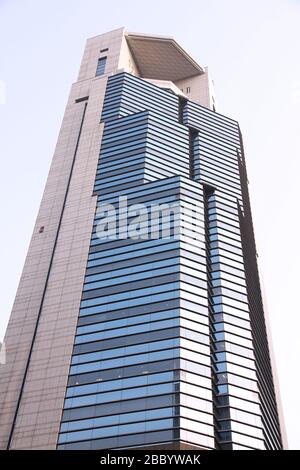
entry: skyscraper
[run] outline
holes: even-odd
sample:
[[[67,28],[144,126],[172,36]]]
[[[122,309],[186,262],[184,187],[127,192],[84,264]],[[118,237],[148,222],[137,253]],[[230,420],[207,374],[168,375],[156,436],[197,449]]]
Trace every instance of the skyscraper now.
[[[217,113],[213,87],[207,69],[200,66],[171,38],[129,33],[122,28],[87,40],[77,83],[73,84],[5,339],[6,363],[0,365],[1,449],[120,449],[135,448],[182,449],[281,449],[284,441],[277,396],[258,272],[241,133],[237,121]]]

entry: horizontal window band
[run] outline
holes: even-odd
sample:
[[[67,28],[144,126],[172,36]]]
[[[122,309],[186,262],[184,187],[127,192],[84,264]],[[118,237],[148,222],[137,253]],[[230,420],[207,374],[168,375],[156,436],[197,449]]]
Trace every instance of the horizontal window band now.
[[[121,414],[130,412],[143,411],[167,407],[183,406],[189,408],[200,409],[202,413],[206,413],[210,416],[212,416],[212,407],[210,402],[199,399],[178,392],[174,394],[154,396],[147,398],[133,399],[100,405],[75,408],[66,410],[63,411],[62,421],[65,422],[83,419],[88,419],[103,416],[107,416],[115,414]]]
[[[143,278],[140,272],[140,280],[133,280],[130,282],[121,282],[117,284],[97,287],[97,286],[93,289],[85,290],[82,295],[82,300],[86,300],[95,298],[99,298],[106,295],[115,295],[119,293],[137,290],[140,288],[147,288],[154,287],[172,282],[185,282],[191,286],[191,290],[196,289],[200,289],[202,290],[197,292],[200,293],[204,296],[206,296],[206,286],[200,285],[202,282],[198,282],[198,278],[190,274],[185,274],[173,271],[172,273],[161,274],[153,272],[152,275]],[[238,298],[237,300],[248,302],[248,299],[242,299]],[[220,295],[226,295],[231,298],[230,294],[223,293]]]
[[[179,435],[176,437],[172,428],[171,430],[164,430],[148,432],[148,433],[133,434],[122,436],[115,436],[111,438],[105,438],[78,442],[58,445],[56,450],[95,450],[111,448],[112,449],[125,448],[134,448],[138,445],[145,445],[145,443],[150,444],[169,443],[176,439],[179,440]]]
[[[130,337],[125,337],[113,339],[98,341],[81,345],[75,345],[73,350],[73,354],[81,354],[87,352],[93,352],[123,346],[127,344],[130,345],[137,344],[149,341],[157,341],[161,339],[166,339],[178,337],[180,336],[180,331],[179,327],[175,328],[171,328],[164,330],[157,330],[152,332],[133,335]]]
[[[184,177],[177,175],[162,180],[158,180],[154,182],[142,184],[137,188],[131,189],[128,191],[122,191],[110,197],[115,198],[121,195],[126,195],[130,199],[147,194],[154,194],[158,191],[164,191],[176,188],[180,192],[185,190],[187,195],[189,195],[197,200],[197,196],[202,195],[202,189],[199,183],[193,181]],[[102,202],[102,201],[107,199],[107,197],[103,198],[100,197],[98,202]]]
[[[180,368],[180,360],[178,356],[177,358],[167,359],[159,361],[154,361],[146,363],[141,363],[129,365],[121,367],[111,368],[71,375],[68,378],[68,387],[72,386],[83,385],[97,382],[99,380],[112,380],[122,378],[128,378],[144,374],[146,370],[149,374],[162,372],[166,372]]]
[[[96,332],[88,333],[82,335],[78,335],[75,339],[75,344],[85,344],[96,341],[106,340],[110,338],[116,338],[127,337],[136,334],[149,332],[167,328],[179,327],[180,325],[179,317],[169,319],[165,320],[160,320],[153,322],[149,322],[145,324],[134,325],[116,328],[111,329],[107,330],[101,330]]]
[[[128,346],[125,345],[120,347],[87,353],[72,355],[71,365],[75,366],[83,364],[94,363],[101,361],[132,356],[158,351],[162,351],[170,349],[175,349],[181,347],[186,351],[190,351],[192,353],[197,353],[198,363],[191,362],[185,356],[184,361],[190,365],[180,367],[194,373],[196,369],[199,374],[199,369],[208,368],[210,369],[210,355],[208,347],[196,341],[197,338],[189,339],[178,337],[168,339],[161,339],[143,343],[135,344]],[[242,365],[239,363],[243,362],[242,367],[246,361],[246,367],[253,369],[253,366],[251,362],[251,367],[248,367],[249,360],[241,360],[239,357],[233,356],[232,362],[239,360],[241,361],[236,365]],[[134,367],[134,365],[122,365],[122,368],[130,367]],[[224,352],[231,358],[232,354]],[[142,362],[138,362],[135,364],[145,364]],[[191,370],[191,363],[195,369]],[[121,366],[117,365],[117,370]],[[208,375],[206,374],[200,373],[200,375]],[[106,369],[101,369],[102,371]],[[135,375],[140,375],[139,373]]]
[[[209,331],[207,325],[205,325],[179,317],[166,320],[160,320],[137,325],[129,325],[125,327],[114,328],[102,331],[102,330],[77,336],[75,342],[75,346],[93,345],[98,342],[107,341],[117,339],[120,343],[123,340],[127,340],[131,344],[135,344],[130,342],[134,336],[159,331],[159,332],[174,328],[181,328],[180,336],[184,338],[190,339],[206,346],[209,345]],[[225,330],[224,334],[226,340],[226,335],[234,338],[232,341],[239,344],[239,340],[245,339],[242,336],[230,331]],[[244,341],[252,347],[251,339],[248,341]],[[218,331],[213,333],[216,338],[219,333]]]
[[[105,265],[110,264],[112,270],[118,265],[124,262],[128,268],[129,259],[131,264],[131,265],[148,263],[155,259],[158,255],[162,257],[157,259],[167,258],[167,254],[171,255],[181,256],[184,258],[190,259],[200,264],[199,270],[203,270],[201,265],[205,265],[204,252],[204,247],[199,244],[201,246],[195,246],[191,243],[189,244],[172,237],[164,239],[160,237],[160,239],[138,240],[136,244],[129,244],[114,250],[105,250],[101,243],[95,244],[90,247],[87,266],[87,270],[100,265],[105,270]],[[236,234],[229,232],[231,236]]]
[[[140,418],[148,420],[156,415],[158,419],[167,416],[175,416],[180,414],[180,412],[185,413],[195,411],[197,417],[196,421],[206,424],[212,424],[213,420],[212,414],[205,410],[199,410],[194,406],[172,404],[168,406],[163,406],[133,410],[133,411],[117,413],[113,409],[113,413],[107,414],[103,416],[99,416],[90,418],[83,418],[75,420],[63,420],[60,432],[65,432],[84,429],[88,429],[92,427],[92,422],[95,418],[95,423],[105,426],[113,423],[119,419],[120,423],[133,422]],[[195,399],[192,404],[196,403]]]
[[[87,101],[89,98],[89,96],[84,96],[86,97],[79,98],[75,100],[75,103],[84,102],[82,101]]]
[[[96,430],[102,430],[105,434],[105,430],[116,429],[121,430],[123,426],[130,426],[134,427],[134,424],[138,425],[143,423],[146,427],[148,422],[153,422],[158,421],[162,422],[168,419],[179,420],[180,416],[180,412],[179,408],[176,410],[167,408],[163,409],[162,408],[157,410],[153,410],[147,414],[148,412],[134,413],[130,420],[130,415],[127,415],[128,420],[118,422],[116,418],[115,422],[112,421],[110,424],[108,418],[105,424],[105,420],[95,420],[95,427],[90,426],[86,428],[82,427],[78,429],[64,429],[60,433],[60,439],[64,440],[64,436],[76,435],[77,432],[82,432],[86,431],[92,433]],[[195,416],[186,418],[183,415],[183,419],[192,419],[192,422],[198,423],[203,425],[203,434],[209,432],[213,435],[213,423],[206,421],[201,421],[202,414],[195,412]],[[196,415],[200,417],[200,419],[196,419]],[[143,415],[147,416],[143,419]]]
[[[121,341],[118,337],[116,342],[113,339],[101,341],[94,343],[88,343],[81,345],[74,346],[73,356],[78,354],[84,357],[84,353],[98,353],[104,350],[107,352],[105,359],[101,359],[103,367],[96,367],[96,363],[93,367],[94,371],[108,368],[112,369],[112,361],[114,357],[112,354],[111,360],[108,354],[108,350],[121,348],[132,345],[139,345],[145,342],[157,342],[161,340],[164,340],[182,338],[182,346],[187,345],[187,348],[191,347],[189,342],[192,341],[198,344],[198,350],[201,351],[201,355],[209,355],[209,345],[208,336],[185,328],[181,328],[181,331],[176,331],[175,327],[170,329],[161,331],[157,330],[153,332],[146,333],[141,333],[120,339],[125,339],[125,341]],[[134,366],[134,362],[139,365],[139,360],[143,359],[141,355],[149,354],[147,364],[150,362],[157,361],[154,359],[155,353],[151,357],[150,351],[142,351],[131,354],[136,357],[132,363]],[[79,363],[75,363],[73,368],[74,370],[71,375],[78,375],[79,372],[75,372],[75,367]],[[171,351],[165,353],[166,357],[174,353]],[[124,364],[123,367],[130,366],[130,364]],[[244,347],[241,346],[242,350],[241,352],[243,355]],[[118,363],[113,367],[118,369]],[[99,362],[99,360],[93,361],[93,358],[91,362]],[[90,356],[86,359],[89,363]],[[159,359],[163,360],[162,356],[159,356]],[[240,346],[238,348],[238,353],[240,352]],[[191,348],[186,350],[192,352]],[[170,360],[170,357],[165,358]],[[80,348],[77,346],[83,346]],[[82,361],[80,364],[84,364]],[[87,372],[82,372],[83,374]]]
[[[154,269],[154,268],[138,270],[134,273],[118,276],[114,276],[114,271],[105,279],[94,280],[94,282],[85,282],[83,292],[90,292],[98,288],[113,287],[113,286],[117,287],[138,280],[147,282],[147,278],[150,282],[151,278],[161,277],[162,275],[166,275],[178,273],[179,277],[189,283],[204,289],[207,289],[207,282],[204,278],[206,273],[204,272],[194,270],[186,267],[183,264],[177,263],[168,263],[168,266]],[[242,298],[240,297],[247,294],[239,291],[237,286],[231,286],[230,291],[230,296]]]
[[[160,419],[130,424],[118,425],[110,427],[102,428],[95,428],[94,430],[82,431],[76,431],[59,435],[58,444],[73,442],[78,442],[78,440],[81,442],[87,440],[89,441],[104,438],[134,434],[136,433],[139,427],[140,427],[142,433],[149,431],[165,429],[172,428],[173,417],[166,419]],[[85,438],[80,439],[80,434],[85,433],[83,434]],[[70,440],[67,436],[71,436]],[[115,431],[120,430],[117,432]]]
[[[124,379],[116,379],[112,381],[99,382],[76,386],[68,387],[66,397],[68,399],[93,395],[100,395],[103,393],[108,393],[114,391],[118,391],[134,389],[143,386],[143,387],[173,382],[178,383],[178,381],[183,383],[206,388],[209,390],[211,389],[211,376],[207,374],[195,374],[191,372],[182,371],[169,371],[145,375],[145,374]],[[206,368],[210,371],[210,368]]]
[[[121,414],[115,414],[111,415],[111,419],[109,416],[103,417],[99,417],[95,419],[95,426],[93,426],[93,419],[87,420],[81,420],[65,422],[61,425],[60,434],[68,432],[73,432],[75,431],[92,429],[94,427],[103,427],[120,424],[124,424],[138,422],[145,420],[157,419],[161,419],[167,417],[174,417],[178,416],[179,412],[179,407],[165,407],[163,408],[155,408],[151,410],[140,411],[132,412]]]
[[[88,316],[80,316],[78,319],[78,328],[89,325],[114,321],[116,322],[128,320],[130,322],[138,322],[139,317],[153,318],[157,318],[161,315],[162,318],[169,316],[179,316],[183,318],[194,318],[195,316],[198,318],[198,322],[204,325],[208,325],[207,315],[200,310],[195,313],[188,309],[179,308],[177,309],[168,309],[169,305],[159,307],[159,302],[146,309],[141,310],[140,308],[135,309],[132,311],[127,311],[123,312],[123,310],[115,311],[112,313],[107,313],[95,314]],[[229,316],[233,318],[232,323],[235,319],[240,320],[239,317]]]
[[[208,128],[202,127],[201,131],[199,133],[199,141],[203,143],[206,142],[210,144],[210,143],[223,150],[228,151],[233,154],[237,159],[238,157],[236,149],[239,148],[240,144],[239,140],[231,139],[230,139],[228,134],[224,135],[225,134],[212,134],[214,133],[208,131]]]
[[[158,108],[162,110],[165,109],[167,114],[168,113],[177,118],[177,98],[173,95],[168,96],[163,90],[157,87],[157,89],[151,89],[148,82],[146,86],[141,83],[130,83],[125,76],[124,79],[117,85],[113,85],[108,81],[104,102],[103,114],[105,115],[106,107],[108,112],[112,112],[112,105],[115,104],[123,105],[129,103],[133,108],[137,109],[141,106],[142,110],[149,110]],[[130,101],[133,96],[136,99]],[[145,106],[149,103],[149,107]]]
[[[167,371],[150,374],[143,374],[125,378],[116,378],[112,380],[100,381],[93,382],[88,384],[71,386],[67,388],[66,398],[71,398],[80,396],[100,394],[112,391],[138,387],[139,386],[146,386],[156,384],[171,382],[178,382],[181,373],[177,370],[175,371],[171,371]]]
[[[167,339],[161,339],[148,342],[130,345],[126,345],[119,347],[118,346],[112,349],[109,349],[87,353],[72,355],[71,361],[71,365],[77,365],[90,362],[94,362],[103,360],[110,359],[132,355],[134,355],[155,351],[167,349],[178,348],[180,345],[180,341],[183,341],[178,337]],[[195,347],[199,344],[188,339],[188,344],[187,349],[194,350],[193,347],[197,348]],[[192,346],[195,344],[196,346]]]
[[[94,187],[94,194],[92,195],[98,194],[103,195],[107,195],[119,190],[120,188],[125,189],[130,189],[142,184],[144,180],[144,179],[141,174],[134,179],[133,179],[127,183],[117,184],[113,186],[110,186],[106,188],[102,188],[101,185],[97,186]]]
[[[183,133],[181,129],[176,132],[172,129],[172,130],[164,128],[158,128],[147,120],[143,126],[139,125],[130,126],[130,129],[127,125],[125,130],[122,126],[117,130],[109,131],[105,128],[101,145],[100,157],[104,151],[111,149],[120,148],[125,144],[138,142],[147,140],[147,143],[151,142],[154,144],[162,143],[164,148],[169,149],[169,146],[173,144],[173,147],[177,150],[183,152],[188,152],[188,146],[187,133]]]
[[[88,419],[103,416],[108,416],[111,414],[122,414],[128,412],[132,412],[162,408],[171,406],[172,407],[179,405],[179,392],[174,394],[159,396],[154,396],[147,400],[144,398],[122,401],[100,405],[76,408],[63,411],[62,422],[72,421],[80,419]]]
[[[98,297],[94,299],[82,300],[80,310],[80,315],[88,315],[91,313],[98,313],[116,310],[123,308],[151,303],[157,301],[175,298],[178,297],[184,299],[197,300],[201,306],[207,306],[207,293],[199,288],[188,289],[184,284],[182,280],[181,282],[167,283],[161,286],[149,287],[130,292],[130,295],[117,294],[112,298],[110,300],[109,296]],[[241,310],[245,310],[244,306],[242,305],[236,307]],[[200,292],[194,293],[196,290]],[[231,306],[235,306],[235,304],[231,304]],[[229,305],[228,300],[226,305]]]
[[[145,333],[158,330],[176,327],[180,327],[197,335],[194,339],[203,344],[209,344],[208,338],[209,334],[208,325],[198,322],[195,319],[191,320],[184,317],[168,317],[164,319],[158,319],[142,323],[137,323],[126,325],[117,326],[115,325],[111,325],[107,328],[103,329],[103,323],[96,324],[91,331],[83,332],[78,332],[76,336],[75,344],[87,344],[91,342],[106,340],[110,338],[121,338],[125,336],[128,337],[135,334]],[[225,328],[225,333],[228,332],[233,334],[236,336],[245,336],[240,332],[235,332]],[[235,328],[240,329],[240,327],[236,327]],[[215,330],[219,332],[220,330]]]
[[[102,115],[102,119],[106,121],[110,117],[114,118],[117,111],[129,114],[133,112],[139,112],[144,110],[151,111],[174,120],[176,122],[178,122],[177,107],[177,100],[174,95],[175,102],[160,89],[154,91],[156,93],[149,92],[148,88],[142,88],[139,83],[138,87],[132,85],[124,82],[120,87],[109,90],[105,96]]]
[[[188,108],[203,117],[204,120],[209,119],[210,119],[214,122],[226,123],[229,127],[235,130],[238,129],[238,122],[235,120],[224,115],[220,113],[217,113],[211,110],[192,101],[188,101]]]
[[[133,398],[139,398],[145,396],[157,395],[173,393],[179,389],[179,382],[167,382],[159,384],[149,385],[127,389],[123,389],[110,392],[104,392],[100,394],[94,394],[71,398],[65,398],[64,409],[72,408],[80,406],[87,406],[117,401]],[[180,388],[184,391],[188,389],[191,395],[212,402],[212,389],[184,382],[180,382]]]
[[[135,363],[122,367],[112,368],[97,370],[88,370],[83,373],[74,374],[69,377],[68,390],[68,398],[75,396],[87,395],[91,394],[95,395],[113,390],[122,390],[122,388],[135,388],[139,385],[149,385],[162,382],[176,381],[179,372],[172,368],[170,369],[163,364],[172,361],[174,366],[174,357],[173,359],[158,361],[162,369],[159,369],[158,362],[140,363]],[[180,367],[180,377],[186,377],[181,380],[202,387],[202,385],[209,390],[211,389],[211,370],[210,366],[201,362],[194,362],[186,357],[180,357],[179,361],[178,370]],[[167,376],[160,380],[159,376]]]
[[[78,325],[85,325],[97,322],[100,318],[104,321],[113,317],[117,319],[140,315],[145,314],[179,308],[180,306],[180,299],[176,299],[160,302],[152,303],[142,306],[132,307],[128,309],[122,309],[114,311],[113,313],[109,312],[105,313],[88,315],[84,316],[79,316],[78,321]],[[202,312],[200,313],[203,315],[205,314]]]
[[[201,126],[201,135],[205,135],[213,139],[216,139],[222,142],[223,140],[236,147],[240,147],[240,140],[238,132],[233,131],[220,125],[216,125],[216,123],[209,120],[197,119],[198,126]]]
[[[225,120],[217,119],[207,114],[201,110],[197,110],[193,109],[193,104],[190,100],[184,114],[184,124],[192,127],[200,131],[208,125],[212,127],[215,132],[221,131],[225,133],[235,139],[239,135],[238,130],[238,123],[232,126]]]

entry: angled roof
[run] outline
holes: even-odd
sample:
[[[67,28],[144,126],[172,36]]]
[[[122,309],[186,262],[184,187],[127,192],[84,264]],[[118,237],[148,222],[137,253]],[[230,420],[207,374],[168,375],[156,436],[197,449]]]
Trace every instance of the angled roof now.
[[[204,69],[193,60],[181,47],[173,38],[169,37],[131,33],[126,33],[126,38],[134,60],[140,73],[141,77],[150,78],[161,80],[168,80],[175,81],[194,76],[204,73]]]

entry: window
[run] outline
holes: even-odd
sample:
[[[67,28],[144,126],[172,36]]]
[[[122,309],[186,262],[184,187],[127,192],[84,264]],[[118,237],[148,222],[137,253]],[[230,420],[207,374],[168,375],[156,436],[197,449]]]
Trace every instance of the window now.
[[[192,88],[188,87],[186,89],[186,93],[190,93],[191,89]]]
[[[77,431],[76,430],[108,426],[148,420],[168,417],[172,417],[175,413],[175,408],[169,407],[165,408],[150,410],[140,411],[122,414],[120,415],[110,415],[103,417],[99,417],[86,420],[70,421],[71,422],[62,423],[61,432]]]
[[[64,409],[73,408],[87,405],[94,405],[102,403],[107,403],[109,402],[133,399],[141,397],[147,397],[152,395],[167,394],[176,392],[179,385],[175,382],[170,382],[157,385],[153,385],[119,390],[117,391],[112,391],[99,394],[92,394],[78,397],[70,398],[65,399]],[[202,393],[208,395],[208,391],[205,389],[199,389]],[[189,385],[190,388],[195,388],[195,387]],[[196,388],[198,391],[198,386]]]
[[[96,76],[99,76],[104,74],[105,70],[105,68],[107,57],[101,57],[103,58],[99,58],[98,61],[96,72]]]
[[[148,353],[129,356],[123,358],[121,363],[120,358],[102,361],[100,362],[94,362],[72,366],[70,370],[70,375],[80,374],[88,372],[98,371],[120,366],[124,366],[140,364],[144,364],[148,362],[160,361],[166,359],[172,359],[180,356],[180,349],[168,349],[170,350],[159,351]]]
[[[228,394],[228,386],[227,384],[225,385],[218,385],[216,388],[216,393],[219,394]]]

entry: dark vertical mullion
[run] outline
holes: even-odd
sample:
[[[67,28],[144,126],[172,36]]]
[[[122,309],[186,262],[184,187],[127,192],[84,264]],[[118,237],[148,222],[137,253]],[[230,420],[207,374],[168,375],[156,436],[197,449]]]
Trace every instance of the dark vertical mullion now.
[[[211,333],[210,339],[211,341],[211,365],[212,371],[213,393],[214,418],[215,430],[215,449],[231,450],[232,444],[228,438],[225,443],[223,443],[219,433],[220,432],[219,425],[220,420],[225,420],[226,421],[230,419],[230,412],[228,395],[219,396],[217,390],[217,385],[216,352],[216,340],[214,336],[215,331],[214,326],[214,313],[212,307],[212,292],[211,275],[212,271],[211,266],[211,260],[210,251],[211,247],[210,240],[210,229],[211,229],[209,213],[209,203],[214,195],[216,189],[208,185],[203,185],[204,196],[205,218],[206,257],[207,261],[207,275],[208,293],[209,321]],[[226,416],[220,416],[221,410],[226,412]],[[225,348],[222,352],[226,353]],[[224,432],[230,432],[228,429]]]
[[[189,175],[190,179],[195,179],[195,149],[196,139],[198,135],[198,131],[196,129],[189,127]]]
[[[179,96],[178,99],[178,121],[180,124],[184,124],[184,113],[188,100],[182,96]]]

